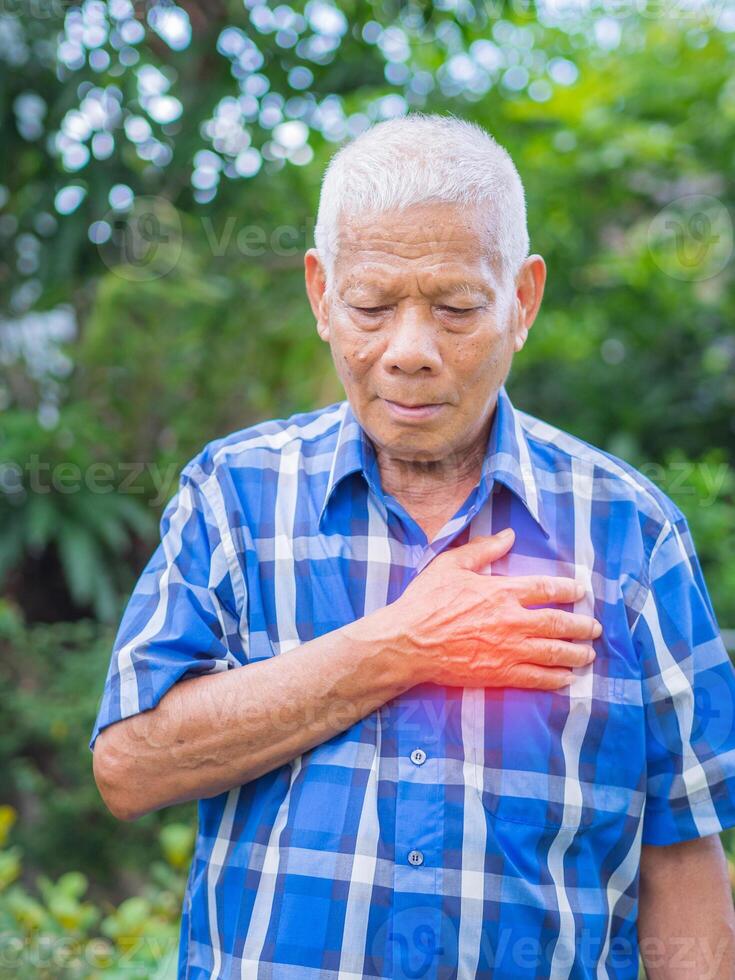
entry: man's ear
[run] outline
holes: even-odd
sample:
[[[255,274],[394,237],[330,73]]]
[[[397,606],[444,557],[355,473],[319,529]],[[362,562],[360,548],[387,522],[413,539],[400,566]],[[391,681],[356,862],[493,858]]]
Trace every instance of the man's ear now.
[[[516,277],[515,286],[515,315],[513,319],[514,341],[514,348],[516,352],[520,351],[525,344],[530,328],[535,320],[542,300],[546,278],[546,268],[544,260],[540,255],[535,254],[528,257],[524,262]]]
[[[316,320],[317,331],[322,340],[328,343],[329,335],[326,289],[326,273],[318,251],[312,247],[305,254],[304,258],[306,290],[312,310]]]

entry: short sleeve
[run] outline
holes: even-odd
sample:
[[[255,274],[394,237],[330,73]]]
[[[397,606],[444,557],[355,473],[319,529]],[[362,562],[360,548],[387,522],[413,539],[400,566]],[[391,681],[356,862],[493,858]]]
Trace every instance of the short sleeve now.
[[[92,751],[99,732],[110,724],[155,707],[167,691],[179,680],[240,666],[242,658],[241,628],[229,570],[217,522],[201,486],[188,475],[185,467],[176,495],[167,504],[160,521],[160,542],[141,575],[128,602],[117,633],[101,701],[89,746]]]
[[[723,642],[687,522],[681,514],[665,523],[650,554],[648,592],[632,633],[641,664],[646,733],[647,780],[642,843],[664,845],[717,833],[735,824],[735,670]]]

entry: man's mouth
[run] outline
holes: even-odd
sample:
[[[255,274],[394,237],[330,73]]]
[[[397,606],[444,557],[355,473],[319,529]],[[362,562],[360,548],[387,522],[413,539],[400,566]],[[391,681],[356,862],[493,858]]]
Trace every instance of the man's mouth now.
[[[385,403],[391,412],[395,417],[409,419],[413,418],[420,419],[428,418],[434,416],[444,407],[444,403],[433,403],[409,405],[384,399]]]

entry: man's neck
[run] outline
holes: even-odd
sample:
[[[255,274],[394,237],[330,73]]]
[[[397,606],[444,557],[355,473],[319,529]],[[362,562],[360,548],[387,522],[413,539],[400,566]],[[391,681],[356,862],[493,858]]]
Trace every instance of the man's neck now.
[[[492,416],[473,443],[438,460],[409,460],[392,458],[378,451],[377,457],[383,491],[395,497],[413,517],[412,507],[419,513],[429,514],[443,511],[454,502],[459,506],[480,479],[486,452]]]

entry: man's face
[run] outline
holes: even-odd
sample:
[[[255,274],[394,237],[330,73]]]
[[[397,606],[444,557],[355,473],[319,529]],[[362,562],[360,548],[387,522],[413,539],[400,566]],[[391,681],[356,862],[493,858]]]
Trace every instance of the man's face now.
[[[392,458],[427,462],[461,455],[484,428],[499,389],[508,375],[514,351],[522,346],[531,322],[516,280],[504,275],[491,254],[491,236],[479,210],[442,203],[416,206],[406,210],[343,220],[332,282],[325,291],[319,261],[307,258],[307,285],[321,338],[330,344],[335,367],[357,419],[379,449]],[[399,406],[429,406],[411,411]]]

